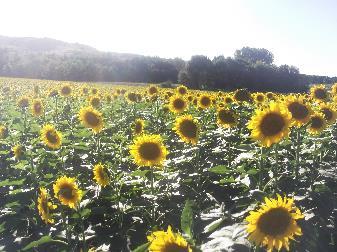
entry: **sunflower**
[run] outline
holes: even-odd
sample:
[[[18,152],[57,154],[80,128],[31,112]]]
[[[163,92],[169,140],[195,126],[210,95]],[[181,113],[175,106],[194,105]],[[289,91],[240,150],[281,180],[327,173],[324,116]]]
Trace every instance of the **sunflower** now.
[[[332,124],[336,121],[337,115],[336,109],[330,104],[322,103],[324,104],[320,104],[320,111],[324,116],[325,119],[328,124]]]
[[[150,94],[151,96],[157,94],[158,92],[158,88],[154,85],[150,85],[148,89],[149,96]]]
[[[248,128],[252,130],[251,135],[252,138],[260,142],[264,146],[270,147],[274,143],[278,142],[289,134],[289,128],[291,121],[291,115],[289,111],[280,104],[273,102],[268,108],[264,109],[258,109],[252,117],[248,124]]]
[[[130,147],[130,153],[134,159],[135,163],[139,166],[162,166],[166,158],[167,154],[167,150],[163,143],[162,139],[160,135],[141,135],[134,139],[134,143]]]
[[[61,91],[60,92],[62,96],[67,97],[71,95],[72,91],[71,87],[69,86],[71,85],[66,84],[65,86],[64,84],[61,88]]]
[[[53,125],[48,124],[44,126],[43,127],[41,130],[41,137],[42,141],[50,148],[55,149],[61,148],[60,147],[62,143],[62,134],[55,129]]]
[[[91,91],[92,94],[95,95],[98,93],[98,89],[96,88],[92,88]]]
[[[79,118],[81,122],[85,127],[90,128],[94,131],[94,133],[100,133],[103,127],[103,120],[102,115],[100,112],[89,106],[89,107],[82,107],[79,113]]]
[[[23,156],[24,152],[24,148],[20,145],[15,145],[12,149],[14,155],[16,160],[18,160]]]
[[[302,236],[302,232],[296,221],[304,217],[299,209],[294,204],[294,199],[285,197],[282,199],[281,195],[277,195],[277,199],[273,199],[265,198],[265,203],[256,211],[250,211],[249,217],[246,217],[247,225],[247,231],[249,235],[248,239],[259,246],[267,246],[267,251],[271,252],[274,247],[279,251],[283,247],[289,252],[289,239],[293,240],[295,235]]]
[[[52,89],[54,90],[50,90],[48,94],[49,97],[57,97],[59,95],[58,90]]]
[[[47,224],[49,223],[52,224],[54,223],[54,219],[52,217],[51,210],[54,210],[57,206],[52,204],[52,202],[49,202],[49,196],[46,189],[44,188],[40,188],[40,193],[37,202],[38,203],[37,205],[38,211],[40,215],[42,220]]]
[[[200,128],[197,120],[195,119],[190,115],[184,115],[177,118],[176,119],[174,128],[173,128],[180,137],[185,143],[191,143],[195,145],[198,141]]]
[[[28,97],[21,97],[18,101],[17,105],[22,109],[24,109],[28,107],[29,105],[29,101]]]
[[[233,111],[229,109],[222,108],[217,111],[217,124],[225,128],[229,128],[234,126],[237,125],[238,121],[237,120],[237,116]]]
[[[228,95],[229,96],[224,97],[224,102],[227,104],[231,104],[233,102],[233,98],[232,97]]]
[[[139,135],[143,133],[144,128],[144,124],[145,124],[144,120],[140,119],[136,119],[134,124],[134,128],[133,131],[135,135]]]
[[[31,109],[32,111],[33,116],[37,117],[43,114],[43,105],[41,101],[41,100],[40,100],[37,99],[33,101]]]
[[[6,126],[0,125],[0,139],[3,139],[7,137],[8,135],[8,130]]]
[[[254,96],[256,102],[259,103],[263,103],[265,100],[265,95],[262,93],[256,93]]]
[[[204,94],[200,96],[198,100],[198,107],[202,109],[206,109],[210,107],[212,105],[212,101],[210,96],[205,94]]]
[[[175,96],[170,97],[169,105],[170,111],[175,113],[179,113],[183,112],[186,108],[187,106],[187,102],[183,97],[178,95],[173,95]]]
[[[110,180],[108,174],[106,173],[104,165],[103,165],[100,163],[99,163],[95,165],[93,169],[94,177],[95,181],[101,186],[104,187],[109,184]]]
[[[249,91],[245,89],[239,89],[235,91],[234,95],[234,99],[238,102],[250,102],[252,100],[251,95]]]
[[[331,92],[335,97],[337,94],[337,83],[334,83],[331,88]]]
[[[325,128],[327,124],[325,118],[324,119],[324,114],[320,113],[316,113],[311,116],[308,129],[309,133],[313,134],[314,135],[321,133]]]
[[[151,235],[147,236],[147,238],[150,243],[149,249],[148,247],[149,252],[192,252],[192,250],[190,246],[187,242],[182,236],[181,234],[173,232],[171,226],[168,226],[167,231],[156,231],[151,233]]]
[[[298,127],[305,124],[310,120],[310,116],[312,113],[312,111],[310,107],[304,103],[303,98],[300,97],[290,96],[286,98],[285,104],[289,112],[291,113],[292,117],[292,124]]]
[[[316,85],[311,87],[310,89],[311,97],[316,100],[321,101],[326,101],[329,97],[328,93],[324,85],[320,84],[322,85]]]
[[[63,177],[58,178],[54,184],[53,186],[54,194],[57,199],[59,199],[62,204],[70,207],[71,208],[75,208],[75,207],[80,201],[82,197],[83,193],[79,188],[78,190],[78,186],[76,183],[76,179],[74,178],[70,178],[66,176],[61,176]]]
[[[269,100],[274,100],[275,98],[275,97],[274,93],[270,92],[269,93],[268,91],[266,95]]]
[[[136,102],[138,101],[138,97],[136,93],[134,92],[128,92],[125,94],[125,98],[126,98],[128,102],[133,103],[131,102]]]
[[[184,95],[187,94],[187,87],[183,85],[181,85],[177,87],[177,91],[180,95]]]
[[[93,97],[90,97],[89,103],[92,107],[97,108],[100,106],[101,100],[100,102],[100,97],[96,96],[91,96]]]

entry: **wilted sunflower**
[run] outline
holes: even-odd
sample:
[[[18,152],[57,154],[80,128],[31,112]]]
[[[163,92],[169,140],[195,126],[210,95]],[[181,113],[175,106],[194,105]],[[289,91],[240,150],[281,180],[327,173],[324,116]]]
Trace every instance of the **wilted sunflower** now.
[[[3,139],[7,137],[8,135],[8,130],[6,126],[0,125],[0,139]]]
[[[134,159],[135,163],[139,166],[162,166],[166,158],[167,154],[167,150],[163,143],[162,139],[160,135],[141,135],[134,139],[134,143],[130,147],[130,153]]]
[[[315,135],[320,133],[325,129],[327,124],[325,119],[324,118],[324,114],[320,113],[316,113],[312,115],[310,119],[309,126],[307,129],[311,134]]]
[[[96,133],[102,132],[101,131],[103,127],[103,120],[102,115],[100,112],[89,106],[89,107],[82,107],[79,113],[79,118],[81,122],[85,127],[90,128]]]
[[[100,99],[101,98],[97,96],[94,96],[90,97],[89,103],[92,107],[97,108],[99,107],[101,103]]]
[[[41,130],[41,137],[42,141],[50,148],[55,149],[61,148],[60,147],[62,143],[62,134],[55,129],[53,125],[47,124],[46,126],[45,124]]]
[[[62,96],[67,97],[71,95],[72,91],[71,87],[69,86],[71,85],[66,84],[61,87],[61,91],[60,92]]]
[[[29,105],[29,101],[28,97],[21,97],[18,101],[18,103],[17,103],[20,108],[23,109],[27,108]]]
[[[93,169],[94,177],[95,181],[101,186],[104,187],[109,184],[110,180],[108,174],[106,173],[104,165],[103,166],[100,162],[99,164],[96,164]]]
[[[275,248],[279,251],[283,247],[289,252],[289,239],[293,240],[295,235],[302,236],[302,232],[296,221],[304,217],[299,209],[294,204],[294,199],[285,197],[282,199],[281,195],[277,195],[277,199],[273,199],[265,198],[265,203],[256,211],[250,211],[250,215],[246,219],[247,222],[248,220],[247,231],[249,235],[248,239],[253,242],[258,246],[266,246],[268,252],[271,252]]]
[[[202,109],[206,109],[210,107],[211,107],[212,103],[211,97],[208,95],[204,94],[200,96],[198,100],[198,107]]]
[[[139,135],[143,133],[144,128],[144,124],[145,124],[144,120],[140,119],[136,119],[134,124],[134,128],[133,131],[135,135]]]
[[[46,189],[44,188],[40,188],[40,195],[39,193],[37,208],[42,220],[47,224],[49,223],[52,224],[54,223],[54,219],[52,217],[51,210],[52,210],[58,207],[57,206],[52,204],[53,203],[49,201],[49,196]]]
[[[237,120],[237,116],[234,111],[233,111],[229,109],[222,108],[217,111],[217,124],[225,128],[233,127],[233,126],[237,125],[238,121]]]
[[[61,176],[63,177],[58,178],[54,184],[53,187],[55,197],[60,200],[61,204],[68,206],[71,208],[75,208],[81,200],[83,193],[79,188],[78,190],[78,186],[76,183],[76,179],[74,178],[70,178],[66,176]]]
[[[24,148],[20,145],[15,145],[12,149],[15,159],[18,160],[21,158],[24,153]]]
[[[184,95],[187,94],[187,87],[183,85],[181,85],[177,87],[177,91],[180,95]]]
[[[182,96],[176,95],[171,97],[170,98],[169,105],[170,111],[175,113],[179,113],[183,112],[186,108],[187,106],[187,102]]]
[[[200,128],[197,120],[195,119],[190,115],[182,115],[184,116],[177,117],[175,123],[173,130],[177,131],[176,132],[184,142],[188,143],[197,144],[198,141]]]
[[[328,93],[324,85],[320,84],[322,85],[316,85],[311,87],[310,90],[311,95],[313,99],[320,101],[326,101],[329,97]]]
[[[298,127],[305,124],[310,120],[310,116],[312,113],[310,106],[306,105],[303,100],[303,98],[292,96],[290,96],[286,98],[285,104],[289,112],[291,113],[292,117],[292,124]]]
[[[251,95],[249,91],[245,89],[239,89],[235,91],[234,95],[234,99],[238,102],[250,102],[252,99]]]
[[[250,120],[248,124],[248,128],[252,130],[251,135],[252,138],[260,142],[264,146],[270,147],[274,143],[278,142],[289,134],[289,126],[291,122],[291,115],[289,111],[284,107],[280,104],[272,102],[268,108],[264,109],[257,109],[255,113]]]
[[[151,233],[151,235],[147,236],[147,238],[150,243],[149,249],[148,247],[149,252],[192,252],[191,248],[187,242],[182,236],[181,234],[173,232],[171,226],[168,226],[167,232],[163,231],[156,231]]]
[[[323,103],[321,104],[320,105],[320,111],[324,116],[325,119],[328,124],[332,124],[336,121],[337,115],[336,109],[330,104]]]
[[[36,99],[36,100],[33,101],[31,108],[33,116],[37,117],[43,114],[43,105],[41,101],[41,100]]]

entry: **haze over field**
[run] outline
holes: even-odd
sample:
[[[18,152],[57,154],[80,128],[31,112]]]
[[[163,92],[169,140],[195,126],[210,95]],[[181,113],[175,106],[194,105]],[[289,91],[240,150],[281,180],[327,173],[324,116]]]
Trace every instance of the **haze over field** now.
[[[61,0],[57,1],[35,0],[29,1],[5,0],[0,3],[2,12],[0,18],[1,27],[0,34],[8,36],[31,37],[48,37],[70,42],[76,42],[89,45],[103,51],[132,53],[169,58],[180,57],[187,61],[193,55],[202,54],[212,58],[218,55],[231,56],[235,50],[247,46],[268,49],[274,53],[276,65],[287,64],[299,67],[301,73],[332,76],[337,76],[337,51],[335,47],[337,40],[337,36],[334,31],[337,23],[335,12],[337,5],[336,1],[330,0],[317,1],[313,0],[285,1],[250,0],[232,1],[156,1],[152,0],[140,1],[96,1],[80,0],[69,1]]]

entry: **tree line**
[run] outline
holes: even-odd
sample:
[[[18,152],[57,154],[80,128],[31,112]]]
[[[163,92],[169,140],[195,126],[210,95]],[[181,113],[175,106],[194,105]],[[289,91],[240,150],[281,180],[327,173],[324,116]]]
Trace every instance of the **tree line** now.
[[[108,53],[90,50],[75,50],[59,53],[22,51],[16,48],[0,47],[0,75],[5,76],[31,78],[56,80],[108,82],[122,82],[171,83],[183,83],[191,88],[200,89],[231,90],[239,88],[245,88],[254,91],[300,92],[306,90],[309,83],[330,83],[337,82],[337,77],[332,77],[300,74],[299,69],[293,66],[286,65],[276,66],[274,62],[274,56],[269,50],[246,47],[236,51],[233,57],[218,56],[211,59],[202,55],[192,56],[188,62],[179,58],[167,59],[130,54]]]

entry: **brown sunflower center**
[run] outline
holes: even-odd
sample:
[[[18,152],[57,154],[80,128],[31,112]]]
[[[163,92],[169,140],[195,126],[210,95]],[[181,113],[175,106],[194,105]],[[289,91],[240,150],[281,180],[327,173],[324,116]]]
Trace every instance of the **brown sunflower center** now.
[[[178,92],[182,95],[186,94],[187,92],[187,90],[186,89],[181,87],[181,88],[178,89]]]
[[[327,98],[327,94],[326,90],[319,88],[320,89],[316,89],[314,92],[315,97],[319,99],[325,99]]]
[[[128,95],[128,99],[133,102],[136,102],[137,100],[137,95],[134,93],[129,93]]]
[[[69,185],[63,185],[59,192],[59,195],[64,198],[70,200],[73,198],[73,187]]]
[[[100,122],[98,117],[95,113],[88,111],[87,113],[86,111],[85,117],[85,121],[91,126],[97,126],[99,123]]]
[[[58,141],[58,137],[56,132],[52,130],[51,130],[46,133],[46,137],[48,141],[49,142],[53,144],[56,144]]]
[[[328,108],[322,108],[321,111],[323,113],[326,120],[329,121],[333,118],[333,112]]]
[[[174,108],[179,109],[183,109],[185,105],[185,104],[184,100],[183,100],[179,98],[177,99],[175,99],[173,103]]]
[[[41,206],[43,210],[43,212],[48,213],[49,212],[48,201],[46,198],[42,198],[44,199],[41,201]]]
[[[168,243],[170,244],[166,244],[162,251],[165,252],[189,252],[188,247],[182,246],[177,245],[179,244],[173,243]]]
[[[268,235],[275,236],[284,234],[288,228],[291,221],[291,217],[289,213],[286,209],[282,208],[274,208],[263,214],[262,214],[257,223],[258,228],[265,234]]]
[[[220,110],[218,113],[219,118],[221,122],[228,124],[230,124],[235,123],[235,119],[232,112],[227,110]]]
[[[93,98],[91,101],[91,105],[95,107],[98,107],[100,102],[99,98],[95,97],[97,98]]]
[[[206,96],[202,96],[204,97],[201,97],[200,102],[202,105],[206,107],[210,105],[211,101],[212,100],[208,97]]]
[[[238,89],[235,93],[235,100],[240,101],[249,101],[251,100],[251,96],[249,92],[247,90],[243,89],[239,90]]]
[[[160,156],[161,152],[160,146],[156,143],[148,142],[144,142],[146,143],[141,144],[139,148],[139,153],[141,157],[142,158],[146,160],[154,160],[158,158]]]
[[[266,115],[265,115],[261,122],[260,127],[261,130],[263,135],[268,136],[272,136],[276,135],[281,132],[285,125],[285,121],[281,114],[274,113],[270,113]]]
[[[256,97],[259,102],[262,102],[264,100],[264,96],[263,95],[259,95]]]
[[[41,112],[41,104],[39,103],[35,103],[34,106],[34,111],[37,113]]]
[[[193,121],[189,120],[183,120],[179,126],[181,132],[185,137],[190,138],[195,138],[197,135],[198,128],[196,124]]]
[[[324,122],[323,122],[322,118],[318,117],[312,117],[311,120],[311,128],[318,129],[322,127]]]
[[[150,87],[149,90],[149,94],[151,95],[157,93],[157,91],[158,91],[156,87]]]
[[[306,118],[309,114],[309,112],[308,108],[304,105],[298,102],[291,102],[293,103],[289,104],[288,108],[291,113],[293,118],[299,120]]]
[[[141,131],[142,133],[142,124],[139,122],[138,121],[135,125],[135,131],[138,135]]]
[[[64,95],[68,95],[72,92],[71,91],[70,87],[66,86],[67,87],[63,87],[61,91],[62,94]]]

